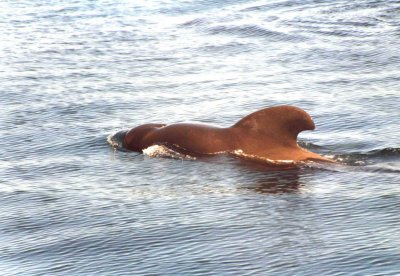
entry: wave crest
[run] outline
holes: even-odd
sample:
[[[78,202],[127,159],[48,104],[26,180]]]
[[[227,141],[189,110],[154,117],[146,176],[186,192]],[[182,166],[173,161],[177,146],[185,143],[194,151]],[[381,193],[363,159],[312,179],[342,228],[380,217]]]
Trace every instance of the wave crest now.
[[[400,148],[386,147],[388,148],[379,149],[368,152],[369,155],[376,156],[400,156]]]

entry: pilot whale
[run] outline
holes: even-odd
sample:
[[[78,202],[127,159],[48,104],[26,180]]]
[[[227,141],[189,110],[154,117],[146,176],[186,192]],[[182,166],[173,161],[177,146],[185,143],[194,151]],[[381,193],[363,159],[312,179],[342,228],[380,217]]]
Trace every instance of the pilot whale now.
[[[315,129],[315,125],[311,117],[306,111],[294,106],[283,105],[266,108],[257,111],[246,116],[231,126],[224,128],[201,124],[184,123],[168,124],[154,123],[141,125],[133,128],[126,133],[123,139],[123,146],[129,150],[140,152],[153,145],[162,145],[175,150],[181,150],[194,156],[211,154],[240,152],[244,156],[249,156],[260,159],[279,162],[284,161],[298,162],[303,161],[311,161],[334,162],[334,161],[300,147],[297,142],[297,136],[302,131]]]

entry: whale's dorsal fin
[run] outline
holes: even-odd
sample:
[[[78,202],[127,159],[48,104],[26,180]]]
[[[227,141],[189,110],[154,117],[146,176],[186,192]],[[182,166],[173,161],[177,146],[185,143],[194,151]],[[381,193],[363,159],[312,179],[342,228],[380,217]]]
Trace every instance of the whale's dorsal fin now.
[[[306,130],[315,130],[315,125],[310,115],[302,109],[292,106],[285,106],[277,106],[263,109],[250,114],[245,117],[232,126],[233,128],[242,130],[244,132],[250,135],[252,134],[265,136],[266,135],[277,142],[289,145],[297,145],[297,137],[300,132]]]

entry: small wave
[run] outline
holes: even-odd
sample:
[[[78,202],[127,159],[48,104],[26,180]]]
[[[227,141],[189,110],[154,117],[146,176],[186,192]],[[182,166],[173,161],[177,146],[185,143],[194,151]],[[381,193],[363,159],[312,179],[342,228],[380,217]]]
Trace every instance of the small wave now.
[[[365,157],[358,154],[338,154],[334,155],[328,155],[324,157],[326,157],[334,160],[339,163],[350,166],[363,166],[367,164],[366,158]]]
[[[291,35],[280,32],[268,30],[258,26],[254,25],[244,25],[242,26],[218,26],[212,27],[208,29],[209,33],[213,35],[223,34],[236,35],[244,37],[262,37],[270,39],[276,41],[300,41],[305,39],[301,38],[303,37]]]
[[[208,22],[205,19],[201,18],[196,18],[191,20],[190,20],[181,24],[180,26],[184,27],[188,27],[204,25]]]
[[[378,149],[366,152],[356,152],[343,154],[339,154],[328,156],[333,159],[340,163],[350,166],[361,166],[369,170],[377,172],[399,172],[400,170],[396,160],[400,157],[400,148],[387,147],[389,148]],[[395,162],[388,162],[395,160]]]
[[[373,150],[369,152],[368,151],[368,155],[379,157],[384,156],[382,157],[391,156],[400,156],[400,148],[398,148],[388,147],[388,148]]]
[[[253,6],[249,6],[244,8],[239,11],[244,12],[249,12],[258,11],[258,12],[275,10],[280,9],[295,8],[299,9],[311,4],[306,2],[308,1],[279,1],[273,2],[272,0],[272,3],[264,4],[257,4]]]
[[[218,45],[211,45],[213,44],[202,46],[204,47],[200,47],[197,49],[204,51],[208,53],[210,52],[215,53],[225,53],[236,54],[249,52],[252,50],[252,46],[250,43],[231,42],[227,43]]]
[[[345,154],[338,154],[333,156],[336,160],[350,161],[354,160],[365,161],[372,158],[396,157],[400,156],[400,148],[397,148],[390,147],[386,148],[373,150],[366,152],[356,152]]]
[[[323,147],[319,145],[309,142],[304,141],[300,141],[298,142],[299,146],[309,149],[323,149]]]
[[[371,165],[365,167],[366,170],[371,172],[388,173],[400,173],[400,163],[388,162],[390,163],[382,163]]]

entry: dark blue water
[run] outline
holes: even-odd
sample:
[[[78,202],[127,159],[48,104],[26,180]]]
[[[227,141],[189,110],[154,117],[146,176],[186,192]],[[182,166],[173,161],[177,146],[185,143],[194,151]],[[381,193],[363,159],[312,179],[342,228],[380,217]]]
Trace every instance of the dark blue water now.
[[[400,275],[400,71],[400,3],[396,1],[238,1],[84,1],[0,1],[0,275]],[[244,116],[261,108],[288,103],[301,107],[311,114],[317,125],[316,131],[301,133],[301,144],[311,150],[339,161],[340,165],[306,165],[294,168],[267,167],[227,156],[194,159],[172,156],[142,155],[112,148],[107,141],[109,134],[144,123],[194,121],[229,126]]]

